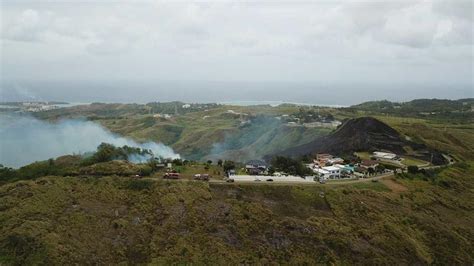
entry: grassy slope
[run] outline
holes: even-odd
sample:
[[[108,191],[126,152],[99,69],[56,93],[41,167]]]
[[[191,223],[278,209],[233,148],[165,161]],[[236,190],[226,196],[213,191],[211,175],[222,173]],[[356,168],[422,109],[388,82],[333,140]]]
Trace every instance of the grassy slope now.
[[[426,144],[439,150],[448,152],[462,160],[474,160],[474,124],[470,123],[462,124],[452,124],[447,121],[443,122],[420,119],[393,117],[381,116],[377,116],[375,117],[385,122],[403,134],[410,137],[415,141],[426,143]]]
[[[42,119],[74,118],[83,117],[94,120],[115,133],[129,137],[142,142],[150,141],[161,142],[170,146],[187,159],[200,160],[204,158],[231,157],[235,156],[243,161],[251,159],[259,158],[263,155],[308,142],[320,135],[327,134],[329,130],[299,127],[288,127],[267,120],[252,124],[247,127],[242,128],[239,115],[227,114],[228,110],[253,116],[264,116],[268,118],[281,115],[294,113],[298,111],[298,107],[289,105],[276,107],[264,106],[217,106],[204,110],[195,111],[182,114],[171,119],[155,118],[144,105],[107,104],[98,104],[90,106],[78,106],[66,109],[50,111],[36,114]],[[224,154],[215,150],[216,145],[239,139],[245,139],[245,143],[240,143]]]
[[[191,262],[212,264],[245,263],[273,263],[414,264],[470,264],[473,259],[474,231],[470,223],[474,218],[474,207],[472,167],[447,169],[434,181],[400,179],[394,181],[407,188],[405,192],[393,192],[381,183],[368,183],[355,185],[313,186],[257,185],[215,185],[197,182],[133,181],[124,177],[80,178],[46,177],[35,180],[16,182],[0,186],[0,260],[7,263],[31,264],[42,262],[57,264],[86,263],[90,264]]]

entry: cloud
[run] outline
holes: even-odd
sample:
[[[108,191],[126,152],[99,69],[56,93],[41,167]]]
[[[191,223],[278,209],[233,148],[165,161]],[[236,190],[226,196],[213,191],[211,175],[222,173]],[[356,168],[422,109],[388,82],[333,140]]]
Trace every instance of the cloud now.
[[[278,1],[236,2],[232,1],[190,2],[142,1],[130,2],[114,1],[105,3],[83,2],[53,3],[48,1],[36,6],[28,1],[21,4],[3,4],[2,49],[3,76],[11,78],[27,78],[110,79],[120,78],[134,80],[150,79],[155,80],[284,80],[289,81],[339,79],[343,73],[345,80],[369,81],[397,68],[397,72],[407,71],[407,66],[426,66],[405,74],[406,81],[417,79],[422,72],[430,72],[435,79],[446,74],[439,61],[450,61],[451,77],[458,80],[466,67],[466,61],[472,58],[473,22],[470,1],[416,1],[332,1],[300,2]],[[463,76],[463,83],[470,83],[470,77]],[[362,67],[366,74],[360,75]]]
[[[473,2],[469,0],[458,0],[454,1],[448,0],[434,0],[433,3],[433,11],[440,14],[450,17],[468,20],[468,21],[472,21],[474,19],[473,8]]]
[[[412,6],[401,10],[388,16],[384,26],[380,34],[381,40],[396,44],[403,45],[414,48],[423,48],[428,47],[432,44],[433,38],[437,29],[438,21],[433,18],[430,12],[430,5],[422,3],[418,5]]]
[[[41,18],[39,13],[35,10],[31,9],[27,9],[20,14],[17,18],[3,29],[2,37],[13,40],[22,41],[37,41],[41,39],[41,36],[45,31],[49,23],[49,18]],[[50,15],[49,13],[44,15]]]

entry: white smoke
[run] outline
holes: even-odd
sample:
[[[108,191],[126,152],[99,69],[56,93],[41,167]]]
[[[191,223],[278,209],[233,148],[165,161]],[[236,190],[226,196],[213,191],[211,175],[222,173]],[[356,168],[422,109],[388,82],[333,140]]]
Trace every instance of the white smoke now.
[[[63,120],[56,123],[48,123],[31,117],[21,116],[9,116],[0,114],[0,164],[11,167],[19,167],[36,161],[45,160],[68,154],[80,154],[95,151],[98,145],[104,142],[112,144],[116,146],[128,146],[151,150],[155,156],[166,158],[180,158],[179,154],[176,154],[173,149],[161,143],[150,142],[144,143],[139,143],[130,139],[116,135],[105,129],[101,126],[93,122],[81,120]],[[149,156],[131,157],[133,162],[143,162],[150,158]]]

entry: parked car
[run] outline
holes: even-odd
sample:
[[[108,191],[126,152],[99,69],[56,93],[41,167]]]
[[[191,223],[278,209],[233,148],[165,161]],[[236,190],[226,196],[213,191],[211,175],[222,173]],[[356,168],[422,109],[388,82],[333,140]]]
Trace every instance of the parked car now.
[[[179,173],[164,173],[166,174],[162,177],[165,179],[179,179],[180,176]]]
[[[210,177],[208,174],[195,174],[194,176],[194,180],[209,181]]]

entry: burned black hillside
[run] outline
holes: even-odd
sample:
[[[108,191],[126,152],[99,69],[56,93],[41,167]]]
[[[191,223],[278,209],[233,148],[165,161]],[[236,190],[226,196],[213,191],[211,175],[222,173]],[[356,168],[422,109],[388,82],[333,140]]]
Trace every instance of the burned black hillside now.
[[[312,142],[282,151],[277,155],[294,156],[292,157],[318,153],[329,153],[337,155],[346,155],[361,151],[366,151],[387,150],[402,155],[408,154],[415,157],[428,161],[432,161],[433,164],[438,165],[445,164],[446,161],[440,152],[430,148],[425,145],[408,140],[394,129],[386,124],[372,117],[362,117],[345,121],[338,129],[329,135],[317,138]]]

